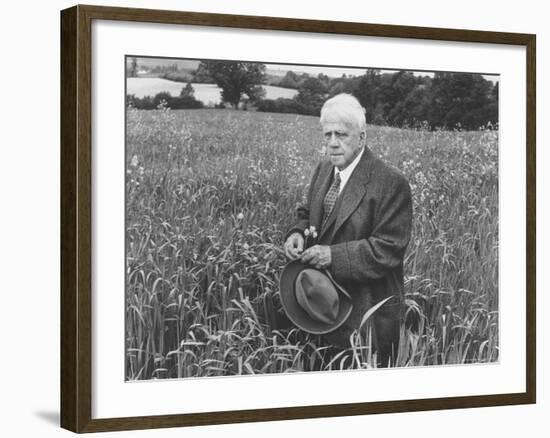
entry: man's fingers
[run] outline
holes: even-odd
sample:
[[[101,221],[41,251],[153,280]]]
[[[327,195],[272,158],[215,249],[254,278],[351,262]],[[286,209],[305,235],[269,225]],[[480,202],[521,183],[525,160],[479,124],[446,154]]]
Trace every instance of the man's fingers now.
[[[291,260],[300,259],[304,263],[306,263],[318,269],[323,269],[331,263],[327,263],[324,247],[316,245],[303,251],[303,241],[300,239],[289,239],[285,244],[285,252],[288,258],[293,259]]]
[[[315,253],[309,250],[307,250],[302,254],[301,259],[304,262],[313,262],[309,264],[313,264],[315,256]]]
[[[295,243],[297,243],[294,241],[290,241],[285,244],[285,253],[288,258],[294,260],[298,258],[300,254],[301,250]]]
[[[288,242],[284,244],[285,255],[290,259],[294,259],[295,257],[292,252],[292,247],[290,243]]]
[[[299,236],[290,237],[285,243],[284,248],[285,255],[290,259],[294,260],[303,257],[304,251],[304,240]]]
[[[297,256],[292,250],[288,250],[287,253],[288,259],[289,257],[292,261],[293,260],[297,258]]]
[[[303,250],[303,241],[299,239],[295,239],[291,242],[292,244],[293,250],[297,253],[301,253]]]

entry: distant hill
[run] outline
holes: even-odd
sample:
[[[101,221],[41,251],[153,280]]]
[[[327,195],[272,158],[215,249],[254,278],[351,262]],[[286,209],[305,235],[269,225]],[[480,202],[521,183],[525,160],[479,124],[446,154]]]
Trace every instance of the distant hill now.
[[[190,72],[196,70],[201,60],[192,60],[168,58],[146,58],[137,56],[139,68],[151,69],[155,67],[172,67],[176,65],[178,70],[182,70],[186,72]],[[288,66],[292,68],[279,68],[267,67],[266,69],[266,84],[277,85],[290,69],[299,72],[306,70],[298,66]],[[130,66],[131,60],[132,57],[127,57],[127,66]],[[336,77],[340,75],[338,75],[328,75]]]
[[[149,58],[137,57],[138,63],[138,67],[152,68],[156,66],[163,67],[167,67],[172,66],[176,64],[178,69],[195,69],[198,67],[200,60],[190,60],[167,58]],[[127,57],[126,61],[128,66],[130,65],[132,57]]]
[[[138,67],[152,68],[156,66],[163,67],[167,67],[177,65],[178,70],[193,70],[197,68],[201,60],[191,60],[167,58],[149,58],[137,57],[138,61]],[[267,68],[265,74],[276,77],[284,77],[288,70],[289,69],[271,68]],[[127,65],[130,65],[132,57],[127,57]]]

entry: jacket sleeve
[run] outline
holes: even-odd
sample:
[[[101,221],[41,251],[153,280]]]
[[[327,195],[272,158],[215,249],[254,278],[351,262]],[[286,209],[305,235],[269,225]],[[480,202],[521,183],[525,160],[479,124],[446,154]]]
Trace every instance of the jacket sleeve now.
[[[286,241],[290,235],[296,232],[300,233],[304,236],[304,231],[309,227],[310,223],[310,207],[311,201],[313,194],[313,189],[318,176],[321,165],[321,163],[318,163],[313,172],[307,192],[306,202],[298,207],[296,211],[297,215],[297,221],[288,231],[285,236],[284,240]]]
[[[331,245],[331,273],[337,281],[353,281],[362,282],[382,278],[391,270],[402,264],[406,248],[409,242],[412,224],[412,203],[410,187],[405,178],[400,175],[393,179],[393,184],[389,184],[389,189],[385,191],[386,195],[380,201],[375,216],[375,225],[372,233],[368,238],[340,243]]]

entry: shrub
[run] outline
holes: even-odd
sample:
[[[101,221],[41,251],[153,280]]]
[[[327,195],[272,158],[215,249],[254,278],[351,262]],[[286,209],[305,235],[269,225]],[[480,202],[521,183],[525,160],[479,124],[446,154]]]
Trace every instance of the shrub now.
[[[148,96],[144,96],[143,98],[139,98],[134,95],[127,95],[127,105],[137,109],[148,110],[156,109],[163,101],[166,102],[165,107],[172,109],[199,109],[204,108],[204,104],[201,101],[197,100],[192,96],[186,95],[178,97],[175,97],[166,92],[159,92],[154,97]]]
[[[290,113],[306,115],[319,115],[319,110],[315,108],[303,104],[293,99],[283,98],[276,99],[263,99],[257,102],[257,110],[261,112],[286,113]]]

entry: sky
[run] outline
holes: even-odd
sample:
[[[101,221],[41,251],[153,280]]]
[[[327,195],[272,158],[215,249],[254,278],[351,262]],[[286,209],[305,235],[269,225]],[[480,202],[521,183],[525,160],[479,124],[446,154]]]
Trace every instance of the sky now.
[[[321,73],[325,74],[330,77],[339,77],[343,74],[350,75],[362,75],[366,68],[353,68],[339,67],[317,66],[298,65],[286,64],[274,64],[266,63],[266,68],[268,73],[280,76],[284,76],[287,71],[291,70],[295,72],[303,72],[315,76]],[[170,65],[176,63],[181,68],[196,69],[200,60],[170,58],[138,57],[138,65],[151,67],[155,65]],[[433,76],[433,71],[412,71],[416,76]],[[484,78],[494,83],[498,81],[499,75],[493,75],[483,74]],[[386,72],[394,72],[398,70],[386,69],[381,67],[372,66],[372,68],[376,68]],[[127,64],[131,60],[127,58]]]

